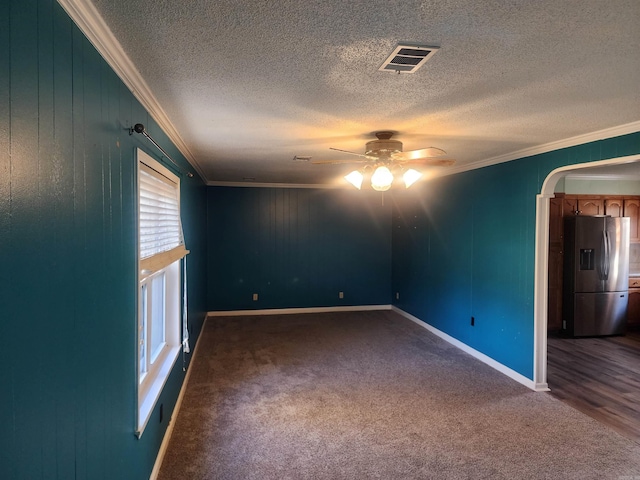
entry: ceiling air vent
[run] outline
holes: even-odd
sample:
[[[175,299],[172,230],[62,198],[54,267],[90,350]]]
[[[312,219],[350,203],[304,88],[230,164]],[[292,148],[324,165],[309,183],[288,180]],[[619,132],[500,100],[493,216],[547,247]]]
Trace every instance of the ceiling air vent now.
[[[439,47],[427,46],[403,45],[398,45],[378,70],[395,73],[414,73],[429,59],[436,53]]]

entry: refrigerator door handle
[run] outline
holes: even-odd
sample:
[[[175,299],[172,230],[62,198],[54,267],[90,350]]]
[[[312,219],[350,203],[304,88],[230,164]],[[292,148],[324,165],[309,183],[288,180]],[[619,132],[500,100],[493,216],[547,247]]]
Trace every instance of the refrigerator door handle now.
[[[609,273],[610,269],[610,253],[611,249],[609,233],[608,231],[604,231],[605,249],[604,254],[605,252],[604,267],[604,280],[608,280]]]
[[[606,231],[602,231],[601,234],[600,250],[598,270],[598,275],[600,280],[606,280],[606,272],[607,250]]]

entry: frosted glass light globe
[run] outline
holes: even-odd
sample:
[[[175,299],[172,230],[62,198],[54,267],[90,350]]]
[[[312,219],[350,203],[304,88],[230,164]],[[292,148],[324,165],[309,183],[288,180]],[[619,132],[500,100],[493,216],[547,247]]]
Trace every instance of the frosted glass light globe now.
[[[371,184],[373,189],[377,191],[386,191],[390,188],[393,181],[393,175],[389,169],[385,166],[379,166],[374,172],[371,178]]]
[[[408,169],[403,175],[403,179],[405,183],[406,188],[408,188],[416,182],[422,175],[422,173],[417,171],[413,169]]]
[[[360,190],[363,180],[364,177],[361,172],[360,172],[356,170],[350,173],[344,177],[345,179],[355,187]]]

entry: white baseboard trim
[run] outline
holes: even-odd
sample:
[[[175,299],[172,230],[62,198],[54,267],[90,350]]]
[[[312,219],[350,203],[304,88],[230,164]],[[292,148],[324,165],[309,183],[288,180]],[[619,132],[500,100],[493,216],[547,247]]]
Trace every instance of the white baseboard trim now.
[[[534,387],[533,389],[538,392],[544,392],[551,391],[551,390],[548,385],[548,383],[534,383]]]
[[[358,311],[392,310],[391,305],[363,305],[359,306],[344,306],[322,307],[289,308],[279,309],[247,310],[223,311],[210,311],[207,315],[212,317],[231,316],[267,315],[294,314],[317,313],[343,312]]]
[[[533,380],[529,379],[521,374],[502,364],[462,342],[434,327],[424,322],[418,318],[392,305],[391,309],[396,312],[439,337],[507,376],[527,387],[535,391],[549,391],[547,385],[538,385]]]
[[[166,452],[170,441],[175,424],[175,420],[179,412],[189,380],[192,369],[193,368],[188,368],[174,409],[170,419],[166,430],[150,476],[150,480],[156,480],[158,475]],[[197,354],[201,336],[199,336],[193,352],[189,367],[193,364]],[[202,325],[201,334],[204,329],[207,319],[206,315]]]

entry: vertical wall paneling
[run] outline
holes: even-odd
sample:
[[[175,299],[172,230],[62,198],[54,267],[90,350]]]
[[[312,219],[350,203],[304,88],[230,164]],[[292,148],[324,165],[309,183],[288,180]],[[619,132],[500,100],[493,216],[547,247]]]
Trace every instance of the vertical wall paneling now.
[[[85,138],[88,133],[85,129],[84,109],[84,59],[83,50],[85,39],[77,29],[72,29],[72,103],[71,101],[73,139],[71,144],[73,153],[73,190],[74,194],[73,223],[73,243],[75,254],[72,262],[74,282],[74,311],[73,324],[74,340],[83,338],[90,333],[90,323],[81,321],[83,317],[92,313],[83,308],[83,299],[87,297],[89,289],[85,277],[87,230],[86,224],[87,208],[85,180],[86,176],[85,167]],[[82,341],[74,341],[70,346],[72,359],[79,363],[73,376],[74,434],[73,440],[74,444],[73,457],[76,476],[87,476],[87,463],[85,447],[87,442],[86,434],[87,426],[86,388],[85,383],[90,363],[79,361],[84,358],[90,358],[86,347],[87,343]]]
[[[44,284],[41,276],[37,275],[40,268],[42,238],[39,234],[38,222],[42,217],[39,185],[40,165],[38,155],[38,94],[39,90],[38,55],[38,5],[32,1],[21,5],[12,1],[11,20],[11,117],[10,121],[11,149],[11,255],[8,269],[14,273],[10,287],[11,311],[9,318],[34,319],[40,314],[38,304],[30,300],[30,292],[34,289],[43,290]],[[44,380],[42,366],[46,350],[46,330],[30,328],[29,342],[31,354],[19,354],[18,350],[12,353],[17,356],[13,364],[12,379],[14,394],[15,461],[21,466],[25,478],[41,478],[43,473],[43,439],[40,433],[40,425],[46,423],[45,410],[37,407],[45,399],[38,385]],[[33,272],[34,276],[16,275],[19,271]]]
[[[11,3],[0,1],[0,266],[0,305],[8,305],[10,296],[11,274],[10,265],[11,228],[11,188],[10,123],[11,61],[10,57],[11,33]],[[15,424],[14,417],[15,393],[13,381],[14,369],[12,364],[15,360],[14,349],[6,340],[0,351],[0,384],[2,388],[0,395],[0,424],[5,433],[0,435],[0,475],[4,474],[8,478],[14,478],[16,470],[11,463],[16,456],[15,449]],[[0,338],[11,339],[16,333],[16,327],[8,320],[10,311],[7,307],[6,315],[0,322]]]
[[[55,202],[54,241],[54,251],[60,252],[60,257],[51,259],[56,276],[53,283],[57,285],[56,302],[51,308],[58,312],[73,312],[75,292],[74,286],[73,267],[61,260],[74,258],[74,212],[73,125],[73,111],[70,107],[73,99],[73,77],[72,54],[73,38],[71,21],[61,9],[53,8],[51,19],[53,26],[53,63],[54,107],[54,142],[51,154],[53,177],[52,188]],[[51,367],[56,369],[52,376],[56,383],[55,408],[56,436],[55,447],[56,463],[56,473],[59,478],[72,478],[75,472],[74,452],[75,442],[74,426],[75,422],[74,396],[75,394],[73,378],[66,374],[69,360],[76,361],[72,341],[75,337],[73,315],[67,315],[56,323],[52,348],[57,349],[63,345],[69,356],[53,355]]]
[[[31,173],[37,175],[38,215],[36,227],[39,232],[55,232],[57,217],[57,206],[55,200],[56,180],[53,161],[48,160],[54,148],[54,129],[53,24],[52,20],[53,2],[38,2],[37,21],[37,50],[38,94],[36,99],[38,109],[37,124],[38,171]],[[57,269],[49,255],[50,247],[58,248],[55,235],[36,234],[37,243],[32,255],[37,265],[38,278],[34,280],[34,287],[41,291],[39,305],[54,309],[60,308],[57,301],[59,296],[56,288],[46,286],[43,282],[57,278]],[[56,345],[64,343],[56,327],[52,325],[47,328],[38,329],[34,336],[42,336],[38,343],[38,358],[37,375],[30,380],[46,391],[56,391],[55,378],[46,372],[51,367],[49,359],[54,357]],[[51,467],[56,464],[56,449],[48,449],[45,445],[54,445],[56,441],[56,415],[47,415],[45,410],[41,419],[40,433],[42,464],[40,468],[44,478],[49,477],[53,478]],[[55,397],[48,400],[50,411],[55,412]],[[53,206],[53,216],[46,206]],[[47,400],[40,397],[39,401]]]
[[[117,78],[108,66],[104,65],[102,75],[104,79],[102,86],[101,110],[104,135],[102,149],[105,192],[104,210],[106,264],[107,274],[106,279],[109,287],[108,294],[110,298],[119,298],[127,294],[118,290],[118,273],[123,266],[116,260],[122,258],[123,252],[120,247],[120,221],[122,214],[120,188],[119,149],[117,144],[120,133],[117,120],[119,116],[117,96],[119,91]],[[123,317],[119,311],[119,306],[114,305],[105,322],[105,332],[110,344],[117,345],[119,326]],[[107,364],[122,370],[128,367],[126,363],[119,361],[126,358],[126,353],[114,347],[107,354]],[[114,393],[120,390],[119,379],[111,377],[105,388],[105,401],[107,405],[112,405],[119,396]],[[105,408],[105,423],[109,425],[117,424],[118,416],[113,408]],[[112,429],[105,429],[104,436],[105,445],[116,445],[116,437]],[[109,449],[104,461],[116,463],[117,459],[114,449]]]
[[[104,67],[100,63],[97,69],[92,60],[95,53],[85,38],[83,42],[84,116],[86,127],[95,141],[85,143],[85,186],[87,212],[92,212],[86,216],[86,242],[84,250],[85,256],[83,275],[87,284],[86,298],[88,305],[103,305],[93,314],[95,322],[81,322],[82,337],[96,336],[108,340],[109,324],[112,318],[111,305],[107,305],[106,298],[110,297],[111,288],[106,281],[109,276],[109,252],[106,238],[108,231],[108,216],[104,213],[110,200],[105,169],[106,160],[103,153],[104,138],[103,111],[102,99],[104,94]],[[113,381],[108,369],[108,356],[104,361],[97,365],[88,364],[83,373],[84,394],[87,407],[86,443],[85,448],[87,477],[97,477],[104,470],[111,452],[105,449],[107,394],[107,385]],[[83,343],[82,356],[88,358],[91,354],[88,348],[91,343]]]
[[[0,354],[0,478],[23,479],[67,478],[148,479],[184,377],[181,361],[175,366],[161,395],[166,420],[151,422],[141,439],[135,438],[137,285],[136,168],[135,147],[152,151],[141,136],[130,136],[125,129],[133,123],[144,123],[183,166],[189,164],[54,0],[13,0],[0,4],[0,280],[0,335],[4,339]],[[192,242],[190,260],[195,267],[189,271],[189,315],[193,320],[193,339],[198,336],[206,306],[206,188],[199,177],[183,182],[185,236]],[[159,420],[158,407],[151,417]]]
[[[356,305],[390,304],[391,240],[391,220],[390,207],[381,205],[379,194],[333,190],[311,189],[208,187],[208,305],[210,310],[231,310]],[[258,293],[258,301],[252,301],[252,293]],[[339,291],[344,291],[344,299],[339,298]]]

